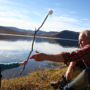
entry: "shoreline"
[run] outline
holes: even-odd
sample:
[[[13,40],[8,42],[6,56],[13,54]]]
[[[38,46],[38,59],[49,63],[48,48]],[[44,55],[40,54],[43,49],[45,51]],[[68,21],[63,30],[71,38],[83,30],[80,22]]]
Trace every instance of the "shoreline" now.
[[[16,37],[20,38],[18,37],[27,38],[33,38],[33,35],[24,35],[14,34],[10,34],[0,33],[0,37],[1,36],[5,37],[3,38],[8,37],[15,37],[18,38]],[[36,36],[36,38],[49,39],[62,40],[60,39],[65,40],[73,41],[77,41],[79,40],[72,39],[68,39],[55,37],[43,36]]]

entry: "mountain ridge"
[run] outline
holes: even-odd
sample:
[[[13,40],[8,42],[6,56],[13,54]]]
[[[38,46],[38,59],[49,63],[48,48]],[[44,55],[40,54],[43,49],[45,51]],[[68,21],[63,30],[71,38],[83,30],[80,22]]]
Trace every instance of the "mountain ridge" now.
[[[79,32],[72,31],[68,30],[63,30],[59,32],[54,32],[52,31],[48,32],[40,30],[37,34],[37,36],[47,37],[60,38],[69,39],[73,39],[77,40],[78,38]],[[22,29],[16,28],[18,27],[8,27],[0,26],[0,33],[3,34],[1,33],[10,34],[23,35],[28,35],[32,36],[34,33],[34,31],[30,30]]]

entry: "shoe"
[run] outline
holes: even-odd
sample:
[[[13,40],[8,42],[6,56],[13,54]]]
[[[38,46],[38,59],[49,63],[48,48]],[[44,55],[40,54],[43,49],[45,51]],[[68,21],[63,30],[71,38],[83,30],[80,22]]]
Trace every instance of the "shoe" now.
[[[66,76],[62,76],[61,80],[60,80],[57,82],[53,82],[52,81],[51,86],[55,89],[63,90],[63,88],[67,83],[68,85],[68,82],[65,77]]]
[[[64,90],[77,90],[75,88],[71,87],[69,88],[64,88]]]

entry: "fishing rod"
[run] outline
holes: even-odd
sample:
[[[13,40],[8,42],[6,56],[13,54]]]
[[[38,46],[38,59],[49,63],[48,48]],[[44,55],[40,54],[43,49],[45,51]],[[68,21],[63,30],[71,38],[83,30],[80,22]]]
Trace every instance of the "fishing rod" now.
[[[35,40],[37,32],[39,31],[44,24],[48,17],[48,16],[53,14],[53,10],[49,10],[48,13],[45,18],[41,24],[37,29],[35,27],[35,33],[34,31],[33,39],[31,47],[31,49],[28,56],[26,61],[28,62],[29,58],[31,55],[33,51],[34,45]],[[22,71],[21,70],[20,75],[22,74],[25,69],[26,65],[24,65]]]

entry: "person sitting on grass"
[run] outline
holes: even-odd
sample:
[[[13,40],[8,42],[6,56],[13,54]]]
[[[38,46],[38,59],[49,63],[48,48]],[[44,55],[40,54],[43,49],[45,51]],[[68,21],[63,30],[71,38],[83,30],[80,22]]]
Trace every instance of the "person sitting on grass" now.
[[[73,61],[69,63],[70,64],[66,66],[68,66],[66,73],[63,75],[61,76],[63,77],[59,78],[61,79],[55,82],[51,82],[51,86],[55,89],[58,89],[63,90],[64,86],[68,84],[70,81],[71,83],[72,78],[75,73],[76,70],[79,70],[80,72],[86,68],[86,67],[82,61],[75,62]]]
[[[80,31],[79,38],[80,49],[70,52],[63,52],[56,54],[50,54],[40,53],[36,53],[36,54],[31,56],[30,59],[35,59],[37,61],[42,61],[46,60],[58,62],[66,62],[64,63],[75,61],[75,62],[82,61],[84,62],[86,67],[74,80],[67,84],[64,88],[64,90],[76,90],[79,88],[82,88],[83,85],[83,87],[88,85],[89,83],[90,85],[90,30],[85,30],[81,32]],[[79,89],[80,90],[82,89]]]

